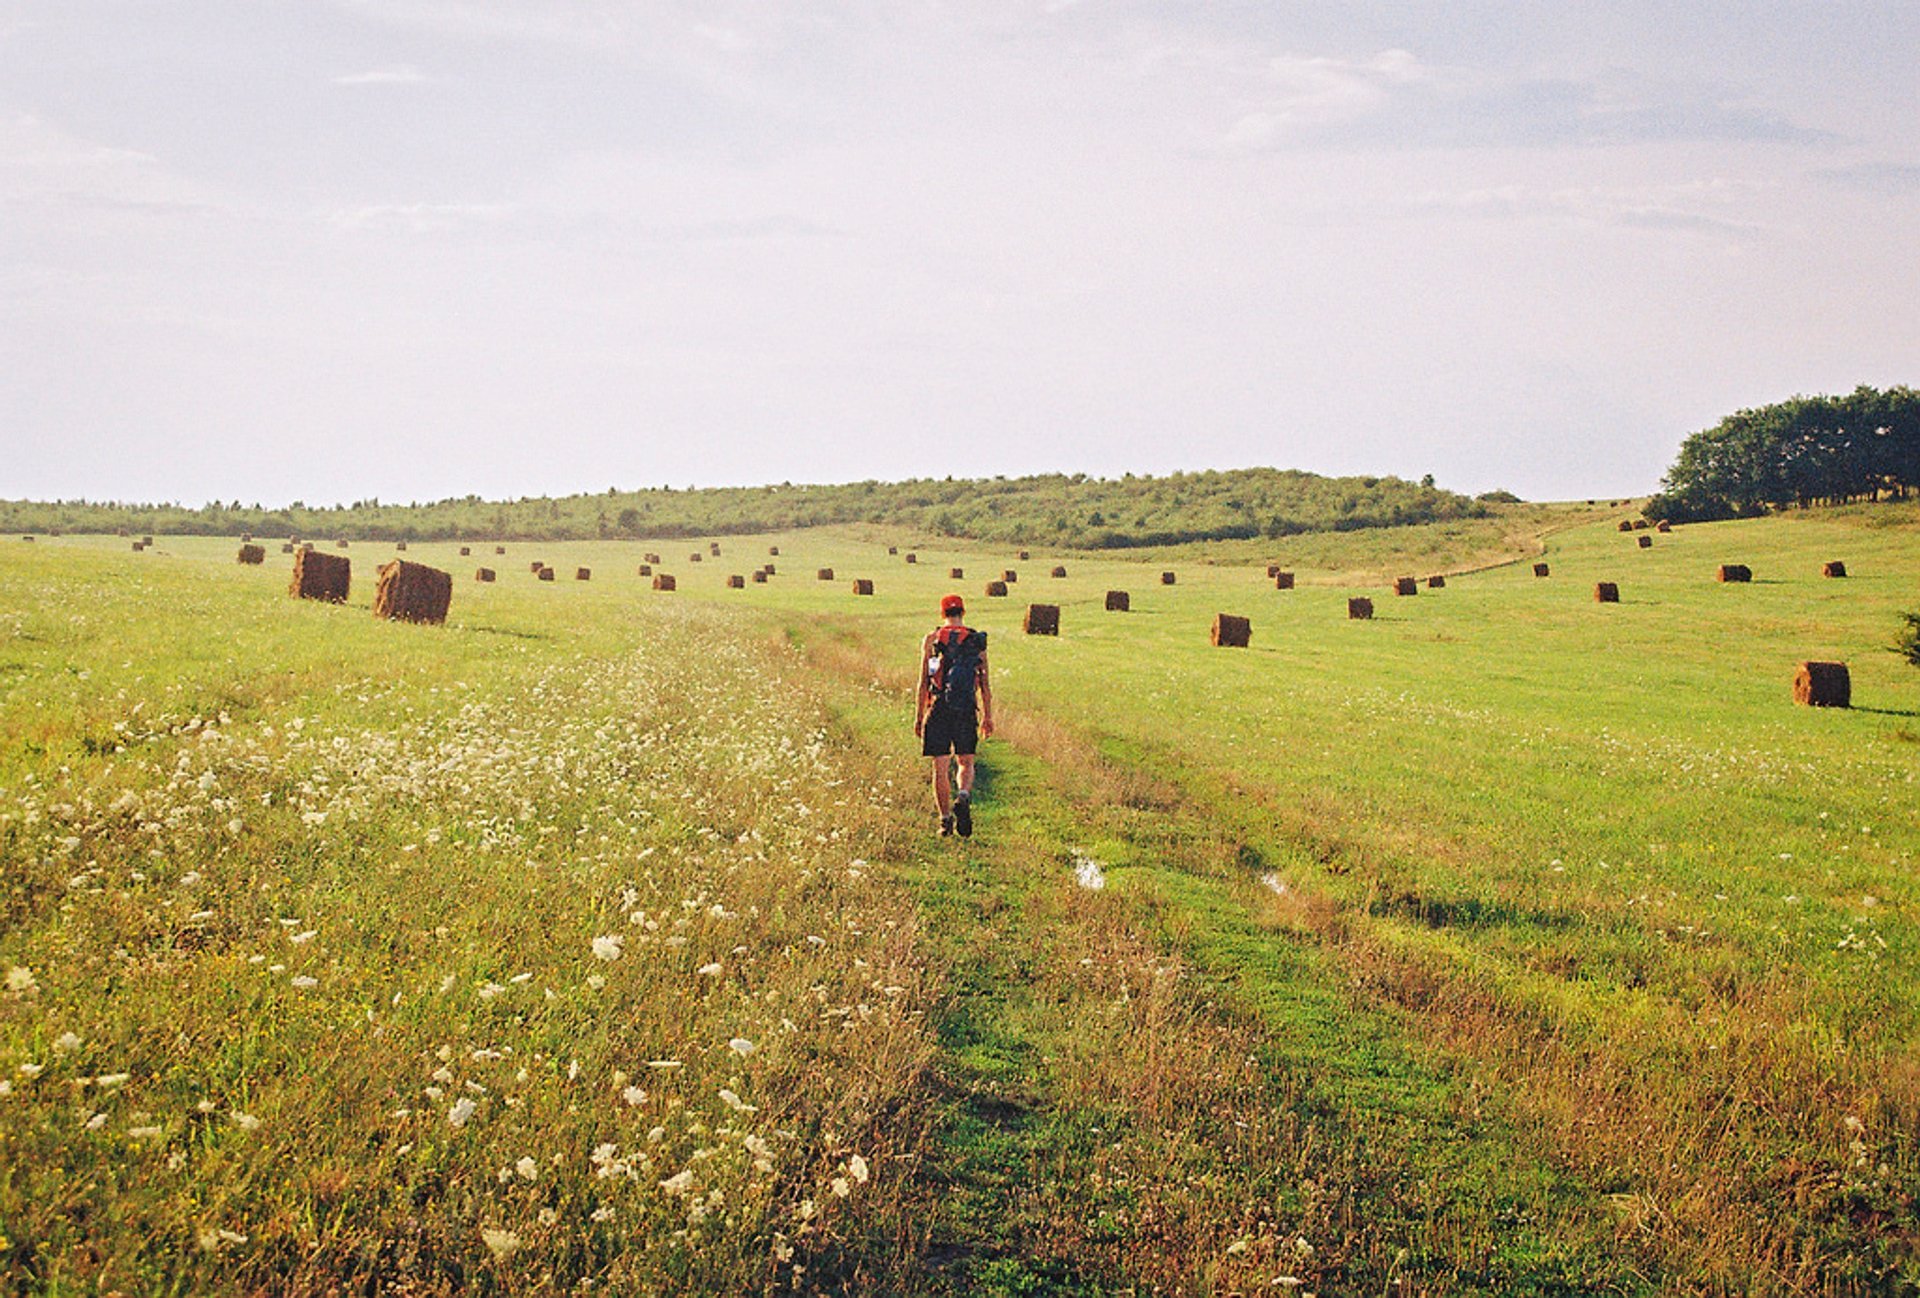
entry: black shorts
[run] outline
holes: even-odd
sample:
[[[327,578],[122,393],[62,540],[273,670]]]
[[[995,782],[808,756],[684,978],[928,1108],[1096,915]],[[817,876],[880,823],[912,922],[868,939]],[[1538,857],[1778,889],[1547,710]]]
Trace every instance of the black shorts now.
[[[962,755],[975,755],[978,741],[976,714],[972,711],[959,712],[936,705],[927,716],[923,733],[923,757],[939,757],[952,753]]]

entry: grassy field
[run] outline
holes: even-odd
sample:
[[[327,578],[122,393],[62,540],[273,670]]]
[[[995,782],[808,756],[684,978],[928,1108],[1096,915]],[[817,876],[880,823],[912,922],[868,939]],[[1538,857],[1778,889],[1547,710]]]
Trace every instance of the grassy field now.
[[[444,629],[383,624],[366,615],[380,546],[354,544],[355,593],[345,609],[287,600],[285,555],[239,567],[231,539],[42,538],[0,549],[0,1266],[13,1292],[731,1292],[1881,1293],[1919,1285],[1914,851],[1920,846],[1920,674],[1881,649],[1919,598],[1920,508],[1888,505],[1676,529],[1643,551],[1605,508],[1537,508],[1456,524],[1105,557],[932,545],[866,528],[692,544],[413,545],[406,557],[455,571],[454,613]],[[907,726],[916,643],[949,588],[987,631],[1005,735],[985,748],[979,835],[936,840]],[[1850,662],[1853,710],[1796,709],[1788,685],[1801,658]],[[1215,612],[1252,618],[1250,650],[1207,645]],[[1028,601],[1062,605],[1060,639],[1018,633]],[[650,549],[681,589],[654,593],[634,569]],[[1465,574],[1397,599],[1388,577]],[[730,591],[778,545],[775,577]],[[1375,620],[1347,621],[1346,596],[1371,594]],[[1751,585],[1716,583],[1724,562],[1750,564]],[[1299,589],[1273,590],[1267,562],[1298,571]],[[1104,612],[1106,590],[1129,590],[1133,612]],[[1010,599],[980,593],[1012,567]]]

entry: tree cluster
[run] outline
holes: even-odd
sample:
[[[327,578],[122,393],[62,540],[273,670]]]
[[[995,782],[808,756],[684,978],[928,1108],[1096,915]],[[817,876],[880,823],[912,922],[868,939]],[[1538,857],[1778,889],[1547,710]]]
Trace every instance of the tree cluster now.
[[[1882,391],[1863,386],[1846,396],[1801,397],[1736,413],[1685,439],[1675,462],[1646,511],[1649,517],[1684,522],[1749,516],[1783,508],[1903,496],[1920,487],[1920,393],[1905,385]]]
[[[78,501],[50,502],[0,501],[0,530],[227,535],[241,533],[363,540],[476,540],[665,539],[776,531],[823,525],[879,524],[923,535],[1084,549],[1137,547],[1418,524],[1485,515],[1489,505],[1430,485],[1392,477],[1331,477],[1265,468],[1109,478],[1057,474],[985,479],[920,479],[903,482],[622,491],[492,502],[469,496],[428,503],[394,504],[368,498],[350,506],[265,508],[217,502],[201,507]]]

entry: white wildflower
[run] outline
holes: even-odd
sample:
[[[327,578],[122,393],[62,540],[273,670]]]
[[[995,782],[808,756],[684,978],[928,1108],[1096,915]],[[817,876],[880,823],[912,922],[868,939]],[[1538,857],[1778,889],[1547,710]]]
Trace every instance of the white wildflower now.
[[[732,1089],[722,1088],[718,1093],[720,1099],[733,1111],[743,1113],[752,1113],[757,1112],[757,1107],[745,1103]]]
[[[591,945],[594,956],[601,960],[610,962],[620,959],[623,953],[624,936],[615,934],[593,937]]]
[[[851,1187],[847,1179],[843,1177],[836,1177],[831,1181],[830,1188],[835,1197],[846,1198],[851,1194]]]
[[[15,965],[9,967],[5,980],[6,991],[23,994],[36,990],[37,985],[35,975],[28,967]]]
[[[314,987],[319,984],[319,979],[309,975],[298,975],[291,979],[291,985],[298,989],[305,989]]]
[[[499,1228],[483,1227],[480,1233],[484,1243],[495,1258],[503,1260],[509,1257],[521,1247],[521,1241],[518,1235],[513,1232]]]
[[[127,1133],[130,1138],[137,1139],[149,1139],[158,1137],[163,1134],[163,1127],[156,1125],[130,1127]]]
[[[704,976],[719,976],[723,971],[723,966],[718,962],[710,962],[698,968],[697,973]]]
[[[861,1183],[867,1182],[870,1174],[869,1164],[860,1154],[855,1154],[850,1157],[848,1164],[848,1169],[855,1181]]]
[[[79,1051],[83,1044],[82,1038],[73,1032],[69,1031],[62,1034],[54,1043],[55,1052],[61,1054],[70,1054]]]
[[[472,1118],[478,1106],[471,1098],[461,1097],[455,1101],[449,1110],[447,1115],[450,1125],[457,1128],[462,1127]]]
[[[85,1123],[86,1129],[96,1131],[104,1128],[108,1120],[108,1115],[102,1111],[92,1115]]]
[[[522,1179],[529,1182],[537,1181],[539,1173],[536,1161],[531,1156],[523,1156],[514,1163],[514,1171]]]
[[[744,1057],[752,1053],[756,1048],[755,1044],[751,1041],[742,1037],[734,1037],[728,1043],[730,1049],[738,1055]]]
[[[288,939],[291,944],[298,945],[303,945],[318,936],[317,930],[307,930],[297,934],[290,934]]]
[[[660,1188],[670,1194],[677,1195],[684,1195],[691,1191],[693,1184],[693,1174],[691,1169],[685,1169],[671,1177],[659,1182]]]
[[[638,1106],[647,1100],[647,1092],[638,1086],[631,1085],[624,1088],[621,1093],[623,1101],[629,1106]]]
[[[586,980],[586,984],[591,990],[598,991],[604,989],[608,982],[605,977],[597,973],[589,976]]]
[[[258,1129],[261,1124],[261,1120],[255,1116],[248,1113],[235,1110],[230,1115],[234,1124],[244,1131],[252,1131]]]

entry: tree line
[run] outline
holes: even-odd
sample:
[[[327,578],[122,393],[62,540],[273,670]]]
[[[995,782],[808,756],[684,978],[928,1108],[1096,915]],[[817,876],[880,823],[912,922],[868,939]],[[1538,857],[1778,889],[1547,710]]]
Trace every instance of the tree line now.
[[[1073,474],[816,485],[787,483],[744,488],[659,488],[489,502],[473,495],[426,503],[390,504],[372,498],[347,505],[270,507],[216,501],[201,507],[85,501],[0,501],[0,532],[114,532],[383,540],[503,540],[666,539],[780,531],[821,525],[880,524],[920,535],[1083,549],[1108,549],[1410,525],[1482,516],[1501,492],[1477,500],[1421,482],[1386,476],[1327,477],[1298,471],[1257,468],[1112,478]]]
[[[1904,496],[1920,487],[1920,392],[1905,385],[1882,391],[1863,385],[1847,396],[1798,396],[1778,403],[1740,411],[1687,438],[1646,513],[1652,518],[1683,522],[1750,516],[1776,509]]]

